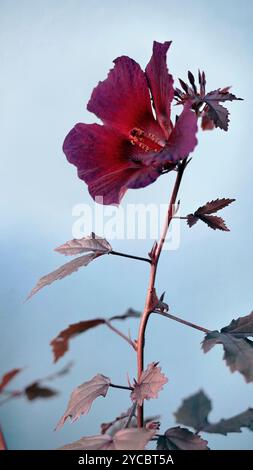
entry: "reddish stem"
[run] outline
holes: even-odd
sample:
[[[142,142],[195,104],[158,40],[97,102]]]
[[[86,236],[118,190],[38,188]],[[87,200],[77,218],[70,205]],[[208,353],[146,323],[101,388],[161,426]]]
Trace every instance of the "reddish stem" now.
[[[0,427],[0,451],[3,450],[7,450],[7,447],[6,442],[4,438],[3,432],[2,431]]]
[[[137,344],[137,357],[138,379],[139,381],[144,368],[144,353],[145,333],[150,313],[152,312],[154,306],[152,304],[155,286],[156,275],[159,259],[166,237],[168,229],[173,218],[174,209],[183,174],[187,164],[185,159],[178,167],[178,171],[177,176],[171,196],[163,228],[158,245],[157,245],[151,265],[149,282],[144,310],[140,322]],[[143,427],[143,420],[144,411],[143,406],[137,406],[137,422],[139,428]]]

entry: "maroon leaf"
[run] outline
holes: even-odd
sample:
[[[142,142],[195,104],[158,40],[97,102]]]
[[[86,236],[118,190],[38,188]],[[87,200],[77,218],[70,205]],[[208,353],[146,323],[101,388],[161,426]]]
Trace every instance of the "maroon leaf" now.
[[[179,423],[193,427],[197,432],[201,431],[211,433],[216,433],[224,435],[234,432],[241,432],[241,428],[248,428],[249,430],[253,430],[253,409],[249,408],[249,409],[231,418],[223,419],[216,423],[209,423],[208,416],[212,408],[209,398],[201,391],[184,400],[181,406],[175,414],[176,418]]]
[[[124,429],[120,430],[113,436],[106,434],[99,435],[87,437],[84,437],[79,440],[67,445],[63,446],[58,450],[144,450],[146,445],[152,438],[156,434],[156,430],[148,431],[144,428],[138,429],[129,428],[131,429]]]
[[[59,358],[62,357],[69,348],[69,340],[73,338],[79,334],[104,323],[105,323],[105,320],[101,318],[94,319],[85,321],[81,321],[77,323],[69,325],[69,327],[62,331],[52,340],[50,344],[52,347],[54,358],[54,362],[58,361]]]
[[[39,382],[34,382],[34,383],[25,388],[24,392],[28,400],[32,401],[38,398],[50,398],[56,395],[58,395],[58,391],[55,390],[47,387],[42,387]]]
[[[186,426],[189,426],[193,428],[197,431],[203,430],[208,422],[208,416],[212,408],[211,403],[209,399],[202,390],[183,400],[182,404],[179,408],[174,414],[177,422]]]
[[[50,344],[52,348],[54,357],[54,362],[57,362],[59,358],[63,356],[67,352],[69,348],[69,340],[82,333],[97,326],[104,324],[108,321],[123,320],[130,318],[138,318],[141,316],[141,312],[139,312],[131,308],[129,308],[125,313],[121,315],[117,315],[113,316],[108,319],[104,318],[97,318],[89,320],[83,321],[70,325],[62,331],[52,340]]]
[[[57,425],[56,430],[63,426],[63,425],[69,416],[73,422],[80,418],[81,414],[87,414],[91,407],[94,400],[100,396],[105,397],[108,391],[111,382],[109,378],[100,374],[98,374],[89,381],[85,382],[74,390],[71,395],[69,403],[67,409],[65,413]]]
[[[157,449],[160,450],[209,450],[207,445],[207,441],[202,439],[199,435],[194,434],[186,428],[174,427],[167,430],[164,435],[159,437],[157,443]]]
[[[231,418],[226,419],[222,419],[216,423],[210,423],[205,427],[204,431],[210,433],[216,433],[226,435],[229,433],[240,432],[242,428],[247,428],[253,432],[253,409],[250,408],[245,411]]]
[[[149,364],[146,370],[142,373],[139,382],[135,381],[133,386],[133,390],[131,393],[131,399],[137,402],[138,405],[142,405],[145,398],[146,399],[157,398],[159,392],[168,381],[164,374],[161,373],[161,368],[156,366],[159,364],[154,362]]]
[[[1,393],[8,383],[23,369],[20,368],[16,368],[11,370],[5,374],[4,375],[1,380],[0,385],[0,393]]]
[[[244,377],[247,382],[253,382],[253,342],[246,338],[252,336],[253,336],[253,311],[248,315],[234,320],[227,326],[221,329],[221,331],[213,331],[207,334],[202,344],[202,348],[205,353],[209,351],[217,344],[222,344],[224,349],[224,359],[231,372],[239,371]]]
[[[203,221],[205,223],[211,228],[215,230],[218,229],[224,231],[230,231],[226,225],[224,219],[221,218],[221,217],[209,215],[204,215],[206,216],[199,216],[199,219]]]
[[[219,199],[213,200],[200,207],[192,214],[187,214],[187,222],[190,228],[199,220],[201,220],[205,223],[211,228],[215,230],[218,229],[224,231],[229,231],[224,221],[221,217],[210,215],[224,208],[236,200],[234,199],[223,198]]]
[[[82,239],[73,239],[58,247],[54,250],[67,256],[71,256],[87,252],[101,253],[102,254],[108,253],[113,250],[111,246],[107,240],[96,236],[95,234],[91,234],[91,236],[80,238]]]
[[[219,199],[219,198],[215,200],[210,201],[212,202],[207,202],[206,204],[202,206],[197,209],[194,214],[198,215],[196,216],[203,215],[212,214],[224,208],[229,205],[236,200],[234,199],[225,198]]]
[[[44,287],[49,285],[55,281],[62,279],[76,271],[80,268],[88,265],[92,261],[98,257],[102,255],[102,253],[92,253],[84,255],[73,260],[63,265],[56,270],[40,278],[36,285],[32,290],[28,296],[26,300],[30,299],[31,297]]]

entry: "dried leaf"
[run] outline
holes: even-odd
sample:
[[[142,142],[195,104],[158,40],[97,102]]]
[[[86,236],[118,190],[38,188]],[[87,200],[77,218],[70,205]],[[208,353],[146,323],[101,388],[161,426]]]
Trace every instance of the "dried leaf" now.
[[[120,315],[116,315],[108,319],[104,318],[97,318],[89,320],[83,321],[70,325],[62,331],[52,340],[50,344],[52,348],[54,357],[54,362],[57,362],[59,358],[63,356],[67,352],[69,348],[69,340],[82,333],[97,326],[104,324],[108,321],[120,320],[124,320],[130,318],[138,318],[141,316],[141,312],[139,312],[131,308],[129,308],[124,314]]]
[[[95,236],[93,233],[91,236],[80,238],[82,239],[73,239],[58,247],[54,250],[67,256],[71,256],[87,252],[91,252],[104,254],[108,253],[113,250],[111,246],[106,239]]]
[[[224,198],[220,199],[213,200],[200,207],[192,214],[187,214],[187,222],[190,228],[199,220],[201,220],[214,230],[217,229],[225,231],[229,231],[224,221],[221,217],[210,215],[224,208],[230,204],[235,201],[235,199]]]
[[[90,254],[84,255],[73,260],[63,265],[56,270],[40,278],[36,285],[32,290],[28,296],[26,300],[28,300],[41,289],[57,280],[60,280],[76,271],[80,268],[88,265],[92,261],[98,257],[102,255],[102,253],[92,253]]]
[[[146,399],[157,398],[159,392],[168,381],[164,374],[161,373],[161,368],[156,366],[159,364],[154,362],[149,364],[146,370],[142,373],[139,382],[135,381],[133,386],[133,390],[131,393],[131,399],[137,402],[138,405],[142,405],[145,398]]]
[[[79,440],[67,445],[63,446],[58,450],[144,450],[147,444],[152,438],[155,434],[156,430],[148,431],[144,428],[140,429],[135,429],[131,428],[129,429],[123,429],[119,431],[113,436],[106,434],[98,435],[96,436],[84,437]]]
[[[157,449],[160,450],[209,450],[207,445],[207,441],[202,439],[199,435],[194,434],[186,428],[174,427],[167,430],[164,435],[159,437],[157,443]]]
[[[100,374],[98,374],[89,381],[85,382],[74,390],[71,395],[67,409],[63,416],[57,425],[56,430],[63,426],[63,425],[69,416],[73,422],[80,418],[81,414],[87,414],[91,407],[94,400],[100,396],[105,397],[108,391],[111,382],[109,378]]]
[[[97,326],[105,323],[105,320],[101,318],[97,318],[91,320],[83,321],[73,324],[69,325],[66,329],[62,331],[52,340],[50,344],[52,347],[54,358],[54,363],[67,352],[69,348],[69,340],[73,338],[79,334]]]
[[[245,411],[231,418],[227,419],[222,419],[216,423],[206,425],[204,431],[210,433],[216,433],[224,435],[227,435],[228,433],[241,432],[241,428],[247,428],[253,432],[253,409],[250,408]]]
[[[0,383],[0,393],[1,393],[8,383],[23,369],[19,368],[16,368],[11,370],[5,374],[3,376]]]
[[[197,431],[203,430],[208,423],[208,416],[212,408],[211,402],[202,390],[195,394],[183,400],[182,404],[179,408],[174,414],[177,422],[186,426],[189,426],[193,428]]]
[[[24,392],[28,400],[32,401],[38,398],[50,398],[56,395],[58,395],[58,391],[55,390],[47,387],[42,387],[39,382],[35,382],[30,385],[24,389]]]

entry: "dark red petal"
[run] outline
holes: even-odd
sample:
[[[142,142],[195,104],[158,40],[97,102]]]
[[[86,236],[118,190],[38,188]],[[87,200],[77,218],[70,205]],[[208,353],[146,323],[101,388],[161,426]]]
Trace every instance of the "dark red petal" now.
[[[78,124],[70,131],[65,140],[63,146],[63,150],[69,162],[77,166],[79,178],[86,182],[90,193],[93,198],[99,197],[103,198],[102,204],[118,204],[122,198],[128,187],[134,188],[143,187],[153,182],[159,176],[159,172],[155,169],[144,166],[140,159],[139,163],[134,163],[131,159],[138,151],[121,133],[114,129],[96,124]]]
[[[146,73],[152,96],[157,119],[167,138],[170,132],[171,126],[170,116],[171,110],[171,103],[174,97],[173,82],[173,77],[168,73],[168,69],[166,63],[166,58],[167,52],[171,44],[171,40],[170,42],[161,43],[154,41],[153,46],[153,53],[150,61],[146,68]]]
[[[125,55],[116,59],[114,68],[110,71],[107,78],[103,82],[99,82],[98,86],[94,89],[87,107],[87,109],[97,115],[105,124],[116,128],[128,135],[131,130],[136,127],[154,129],[159,129],[158,125],[155,121],[153,116],[148,86],[145,74],[137,63]]]
[[[168,161],[176,162],[182,160],[186,158],[190,152],[192,152],[197,144],[197,140],[196,136],[198,128],[197,125],[197,117],[195,113],[186,104],[183,110],[177,121],[168,141],[167,148],[169,156]]]

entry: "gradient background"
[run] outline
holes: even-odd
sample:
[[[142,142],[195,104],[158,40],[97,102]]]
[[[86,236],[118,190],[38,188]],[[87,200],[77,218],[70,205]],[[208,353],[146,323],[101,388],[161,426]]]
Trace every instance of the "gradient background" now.
[[[166,290],[171,311],[208,328],[215,329],[227,325],[233,317],[245,315],[251,311],[253,302],[252,283],[252,173],[252,30],[253,10],[252,1],[182,0],[176,3],[169,0],[144,1],[28,0],[1,0],[1,127],[1,219],[0,244],[1,250],[0,375],[14,367],[26,367],[13,383],[11,388],[18,388],[61,367],[71,359],[76,362],[71,374],[52,383],[62,394],[54,399],[29,403],[22,399],[11,402],[0,409],[0,420],[10,449],[40,449],[54,448],[97,431],[99,423],[110,420],[129,405],[127,393],[111,390],[106,400],[97,400],[88,416],[73,425],[67,423],[61,431],[54,433],[53,428],[65,409],[70,392],[76,386],[99,372],[111,377],[115,383],[125,382],[127,371],[132,378],[135,373],[135,356],[128,346],[102,326],[72,341],[69,353],[54,366],[48,342],[70,323],[95,316],[120,314],[130,306],[142,310],[148,278],[147,265],[137,262],[107,257],[42,291],[26,304],[21,303],[39,277],[59,266],[64,259],[53,251],[54,247],[71,238],[72,206],[78,203],[92,203],[84,184],[76,178],[76,170],[66,162],[61,150],[63,139],[70,128],[78,121],[92,122],[96,119],[85,108],[93,87],[106,76],[114,58],[123,54],[134,57],[144,68],[150,57],[153,40],[163,41],[173,39],[173,46],[169,55],[169,67],[175,77],[185,77],[189,68],[195,73],[199,67],[206,71],[209,90],[222,86],[233,85],[235,92],[246,100],[230,104],[231,120],[229,134],[219,130],[199,135],[199,145],[183,182],[181,194],[182,212],[187,213],[208,200],[218,197],[235,197],[238,201],[223,212],[232,233],[216,233],[200,223],[191,230],[182,225],[180,248],[174,252],[165,252],[161,260],[157,284],[158,292]],[[214,408],[210,417],[213,421],[231,416],[253,406],[253,384],[247,385],[238,373],[231,375],[222,360],[222,350],[218,347],[206,356],[200,350],[201,333],[161,318],[150,320],[147,336],[146,361],[159,360],[170,381],[158,399],[146,404],[148,414],[163,413],[163,429],[174,424],[173,414],[183,398],[203,388],[212,400]],[[167,175],[146,189],[128,192],[123,203],[164,203],[172,185],[172,175]],[[246,430],[228,437],[207,435],[211,449],[253,449],[253,434]],[[152,244],[148,241],[115,241],[113,249],[145,255]],[[137,325],[133,319],[131,327],[134,337]]]

